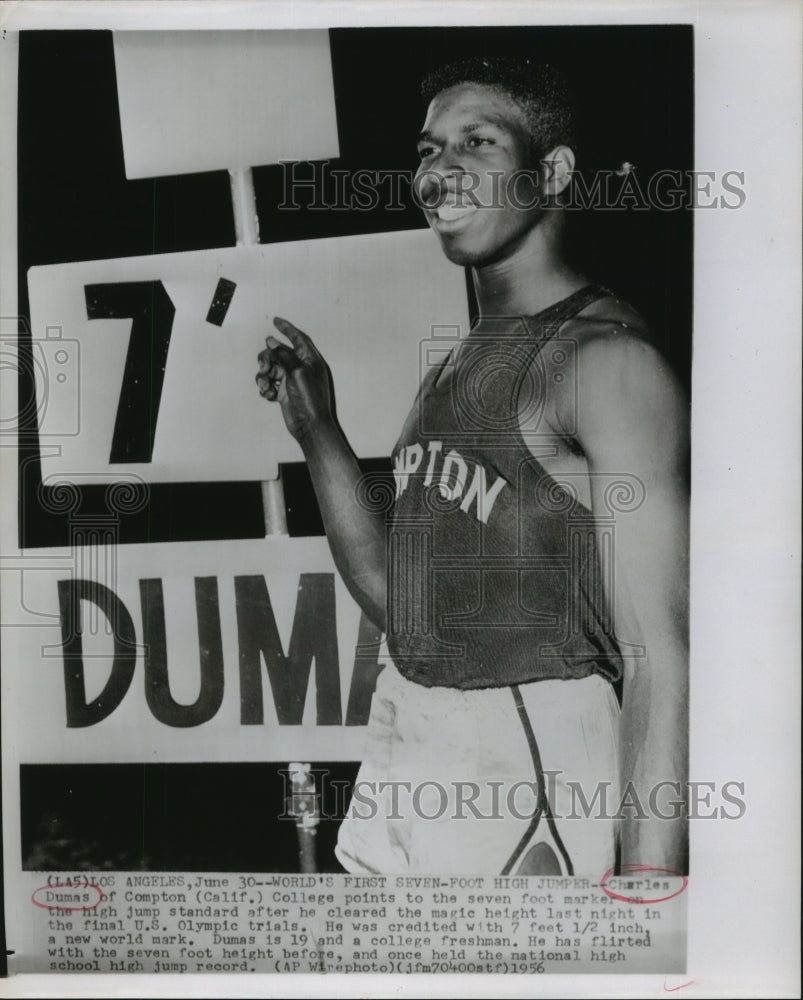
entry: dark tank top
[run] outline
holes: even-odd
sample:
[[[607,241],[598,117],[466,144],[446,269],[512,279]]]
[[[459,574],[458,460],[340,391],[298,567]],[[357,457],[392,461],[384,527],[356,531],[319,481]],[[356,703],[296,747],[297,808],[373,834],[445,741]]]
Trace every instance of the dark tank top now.
[[[599,286],[587,286],[535,316],[495,321],[484,319],[465,342],[451,378],[447,361],[426,376],[393,453],[396,498],[388,525],[388,649],[398,670],[410,680],[426,685],[468,689],[508,685],[550,678],[580,678],[596,673],[612,681],[621,677],[621,657],[612,629],[604,590],[603,568],[594,516],[567,488],[548,475],[530,451],[519,427],[522,414],[535,429],[545,401],[545,378],[574,378],[571,343],[551,342],[562,324],[595,300],[612,294]],[[549,374],[541,354],[549,343]]]

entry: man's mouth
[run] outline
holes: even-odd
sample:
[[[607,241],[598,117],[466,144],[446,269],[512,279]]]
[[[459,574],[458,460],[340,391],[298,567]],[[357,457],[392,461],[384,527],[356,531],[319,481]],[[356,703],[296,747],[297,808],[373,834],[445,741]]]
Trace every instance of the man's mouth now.
[[[445,202],[432,212],[431,220],[435,229],[442,232],[453,232],[462,229],[477,210],[477,206],[463,198],[460,204]]]
[[[470,215],[476,210],[476,206],[472,204],[466,204],[461,206],[444,204],[438,207],[436,214],[441,221],[448,222],[452,222],[459,219],[465,218]]]

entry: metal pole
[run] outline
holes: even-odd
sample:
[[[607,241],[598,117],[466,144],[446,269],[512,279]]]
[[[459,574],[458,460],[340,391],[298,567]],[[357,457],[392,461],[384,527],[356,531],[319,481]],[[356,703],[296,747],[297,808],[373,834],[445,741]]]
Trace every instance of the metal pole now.
[[[233,213],[237,246],[254,246],[260,243],[259,224],[252,172],[251,168],[229,170]],[[287,535],[286,510],[282,482],[280,477],[274,480],[262,481],[261,488],[266,536],[279,535]]]
[[[308,763],[291,762],[288,766],[291,788],[287,812],[295,818],[299,847],[299,863],[301,873],[317,873],[316,843],[315,839],[320,816],[319,800],[315,787],[314,777],[310,772],[312,766]]]
[[[259,245],[259,225],[253,181],[253,173],[251,168],[229,170],[236,239],[237,246]]]

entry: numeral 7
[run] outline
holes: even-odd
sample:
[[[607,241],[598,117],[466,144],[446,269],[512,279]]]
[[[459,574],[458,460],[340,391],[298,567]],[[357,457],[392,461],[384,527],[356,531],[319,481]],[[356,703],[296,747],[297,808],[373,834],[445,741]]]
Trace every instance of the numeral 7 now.
[[[84,286],[88,319],[130,318],[132,322],[129,343],[109,459],[110,464],[122,463],[151,462],[162,390],[175,308],[161,281],[107,283]]]

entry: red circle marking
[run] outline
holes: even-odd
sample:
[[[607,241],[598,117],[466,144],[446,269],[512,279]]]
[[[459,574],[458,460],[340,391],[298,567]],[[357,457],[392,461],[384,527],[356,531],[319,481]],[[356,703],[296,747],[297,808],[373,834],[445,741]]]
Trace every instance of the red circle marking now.
[[[100,887],[90,883],[79,883],[67,882],[47,885],[37,888],[31,896],[31,902],[36,906],[47,909],[58,910],[66,912],[91,910],[97,907],[105,897]],[[45,902],[42,902],[36,898],[38,894],[46,890],[54,890],[60,888],[94,890],[98,895],[98,899],[93,903],[76,906],[68,906]]]
[[[641,904],[660,903],[674,898],[682,893],[688,885],[688,878],[671,869],[653,867],[637,864],[623,865],[622,871],[618,877],[623,878],[634,875],[646,875],[656,873],[680,878],[682,883],[679,889],[669,895],[658,898],[637,898],[617,893],[608,888],[607,882],[614,874],[615,868],[608,869],[600,881],[600,887],[605,894],[612,899],[635,904]]]

